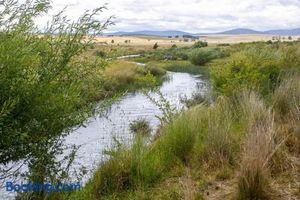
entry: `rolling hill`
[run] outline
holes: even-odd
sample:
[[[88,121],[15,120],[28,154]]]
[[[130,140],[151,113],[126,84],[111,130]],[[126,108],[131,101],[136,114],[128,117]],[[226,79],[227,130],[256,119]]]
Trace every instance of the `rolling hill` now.
[[[239,29],[234,29],[222,32],[212,33],[192,33],[181,31],[176,30],[158,31],[145,30],[141,31],[127,32],[121,32],[123,31],[118,32],[108,33],[104,33],[104,35],[125,36],[157,36],[164,37],[173,36],[193,35],[193,36],[198,35],[214,35],[218,34],[223,35],[243,35],[247,34],[249,35],[253,34],[270,35],[292,35],[290,36],[300,35],[300,28],[292,29],[281,29],[275,30],[261,31],[257,31],[252,29],[238,28]]]

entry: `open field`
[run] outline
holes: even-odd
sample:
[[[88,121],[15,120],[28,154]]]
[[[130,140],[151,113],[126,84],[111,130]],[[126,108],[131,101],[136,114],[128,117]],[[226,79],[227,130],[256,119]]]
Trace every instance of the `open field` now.
[[[195,43],[190,38],[188,42],[184,42],[182,38],[167,38],[161,37],[141,36],[112,36],[108,37],[99,37],[95,38],[96,42],[107,44],[118,45],[142,46],[153,46],[156,42],[160,46],[170,46],[174,44],[178,46],[190,46]],[[211,35],[207,36],[203,36],[199,39],[206,41],[213,46],[218,44],[227,43],[232,44],[244,42],[263,41],[273,40],[273,35]],[[282,36],[282,41],[289,41],[287,36]],[[291,40],[298,40],[300,36],[293,36]]]

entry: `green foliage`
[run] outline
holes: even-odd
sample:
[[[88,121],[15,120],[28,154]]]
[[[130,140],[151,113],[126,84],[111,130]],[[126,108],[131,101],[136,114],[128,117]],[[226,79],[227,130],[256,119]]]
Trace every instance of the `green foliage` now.
[[[178,48],[176,44],[173,44],[171,47],[171,49],[174,49]]]
[[[204,41],[198,41],[194,43],[192,47],[194,48],[198,48],[207,47],[208,45],[208,43]]]
[[[221,43],[216,45],[221,47],[224,46],[225,47],[226,46],[230,46],[230,44],[228,43]]]
[[[278,57],[272,49],[268,48],[258,48],[252,47],[239,52],[232,55],[227,59],[221,61],[214,66],[211,71],[211,77],[213,86],[216,92],[227,95],[231,95],[234,90],[238,90],[245,87],[252,89],[258,90],[263,94],[267,94],[275,88],[278,78],[280,72],[279,61]]]
[[[157,81],[154,75],[148,70],[147,74],[144,76],[139,77],[137,81],[137,84],[142,86],[143,87],[153,87],[157,86]]]
[[[217,49],[197,49],[193,51],[192,51],[189,57],[190,62],[195,65],[204,65],[213,59],[218,58],[219,54],[219,50]]]
[[[105,52],[101,50],[98,50],[94,52],[94,56],[95,55],[101,58],[105,58],[107,56],[106,52]]]
[[[34,19],[47,13],[50,7],[50,1],[46,0],[38,1],[27,1],[23,4],[10,0],[1,2],[0,23],[1,27],[0,42],[0,114],[0,163],[5,164],[11,161],[17,161],[21,159],[29,159],[30,177],[31,181],[35,183],[43,183],[45,180],[55,182],[65,176],[62,171],[58,171],[62,165],[56,159],[56,155],[62,153],[62,138],[66,135],[75,127],[81,125],[86,118],[91,115],[94,106],[93,97],[101,90],[102,72],[105,62],[97,58],[87,58],[82,55],[89,47],[94,36],[111,24],[110,20],[102,22],[94,19],[106,8],[101,7],[94,10],[85,12],[77,21],[72,23],[65,17],[63,12],[55,15],[42,34],[35,28]],[[41,199],[43,194],[37,194]],[[85,37],[89,34],[90,38]]]
[[[187,61],[172,61],[168,63],[164,66],[164,70],[165,69],[169,71],[178,72],[185,72],[193,74],[196,74],[205,73],[205,68],[198,66],[192,64]]]
[[[136,120],[130,123],[130,128],[131,132],[133,132],[135,134],[148,135],[151,133],[151,128],[149,122],[144,119],[140,119]]]

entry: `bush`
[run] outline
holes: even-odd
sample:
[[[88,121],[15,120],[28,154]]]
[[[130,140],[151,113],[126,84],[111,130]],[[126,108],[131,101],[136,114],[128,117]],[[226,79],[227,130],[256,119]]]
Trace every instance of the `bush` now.
[[[230,46],[230,44],[228,43],[221,43],[216,45],[221,47],[224,46],[225,47],[226,46]]]
[[[192,47],[194,48],[198,48],[207,47],[208,45],[208,43],[204,41],[198,41],[194,43]]]
[[[214,50],[201,49],[197,49],[197,50],[192,51],[189,58],[191,63],[195,65],[203,65],[207,63],[213,59],[217,57],[216,51]]]
[[[211,68],[211,72],[212,84],[216,92],[223,94],[228,95],[232,94],[234,90],[238,90],[242,88],[247,87],[251,89],[257,90],[263,94],[267,94],[272,91],[273,91],[277,83],[280,70],[278,63],[278,58],[275,53],[275,52],[270,49],[264,48],[250,48],[237,53],[235,53],[227,59],[221,61]]]
[[[147,71],[150,71],[150,73],[157,77],[162,76],[167,72],[163,69],[162,68],[151,65],[148,65],[145,67]]]
[[[84,13],[80,18],[72,22],[61,12],[53,17],[53,20],[49,22],[41,34],[34,23],[35,19],[47,14],[51,6],[51,1],[45,0],[22,1],[23,5],[17,1],[3,0],[0,4],[1,9],[0,16],[1,31],[0,36],[0,61],[1,65],[0,82],[0,131],[1,135],[0,146],[0,165],[19,161],[28,167],[26,175],[30,174],[29,178],[31,182],[41,184],[47,181],[55,182],[66,176],[67,172],[62,168],[66,166],[57,160],[62,153],[64,148],[63,138],[76,127],[82,125],[86,118],[94,114],[93,108],[95,104],[92,100],[102,89],[102,75],[104,64],[99,58],[88,58],[83,55],[93,42],[93,36],[86,38],[91,32],[99,33],[110,24],[110,20],[102,22],[95,19],[106,7],[101,7]],[[43,193],[34,193],[32,199],[44,199]],[[8,174],[13,172],[2,172]]]
[[[97,56],[101,58],[105,58],[107,56],[106,52],[105,52],[101,50],[98,50],[94,52],[94,55]]]

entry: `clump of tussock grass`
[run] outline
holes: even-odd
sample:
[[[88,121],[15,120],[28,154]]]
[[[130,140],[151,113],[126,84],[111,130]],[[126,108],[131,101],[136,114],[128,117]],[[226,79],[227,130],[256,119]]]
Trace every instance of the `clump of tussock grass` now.
[[[199,156],[212,166],[220,166],[223,164],[229,164],[229,163],[233,164],[234,160],[234,154],[236,143],[233,138],[231,133],[233,124],[233,118],[230,106],[229,100],[225,97],[220,97],[217,101],[215,105],[208,110],[207,115],[207,127],[205,127],[204,131],[207,131],[204,137],[198,141],[199,146],[203,148],[199,150],[201,154]]]
[[[239,124],[245,126],[243,127],[248,127],[254,122],[266,117],[265,114],[267,115],[266,110],[264,103],[259,95],[251,90],[243,89],[243,90],[237,93],[235,93],[231,99],[233,102],[233,107],[235,118],[238,119]]]
[[[149,121],[148,121],[144,119],[137,119],[130,123],[130,124],[129,128],[132,133],[136,134],[140,134],[146,136],[150,134],[151,133],[151,129]]]
[[[191,98],[183,97],[180,99],[180,102],[184,104],[187,108],[190,108],[199,104],[207,104],[205,105],[209,104],[209,100],[208,100],[207,96],[206,96],[200,92],[195,92],[197,93],[193,93]]]
[[[273,97],[273,108],[277,119],[282,122],[286,124],[289,130],[287,131],[293,134],[284,135],[283,137],[288,137],[287,142],[289,145],[289,149],[292,151],[300,152],[300,88],[299,81],[300,83],[300,78],[292,75],[291,78],[286,78],[282,81],[280,85],[275,91]]]
[[[275,132],[273,115],[270,110],[261,108],[262,104],[258,99],[259,98],[253,96],[249,102],[255,103],[256,101],[257,106],[253,107],[253,114],[250,119],[253,120],[250,127],[247,135],[245,139],[242,157],[240,173],[238,179],[238,199],[268,199],[270,196],[270,162],[277,148],[275,141]]]
[[[136,135],[133,145],[129,148],[122,145],[118,144],[117,148],[106,152],[110,157],[110,159],[101,165],[94,175],[92,180],[86,185],[87,194],[92,194],[93,199],[98,199],[104,196],[141,187],[149,186],[158,181],[162,177],[162,173],[164,168],[163,162],[161,155],[147,146],[145,137],[141,135]]]
[[[167,124],[162,128],[160,136],[158,137],[153,145],[153,149],[156,149],[156,153],[157,153],[163,156],[164,164],[167,169],[177,164],[182,163],[186,164],[191,156],[192,150],[194,146],[196,134],[201,130],[202,122],[203,115],[198,115],[198,111],[207,109],[204,106],[200,105],[196,109],[192,109],[188,112],[183,113],[171,122]]]

